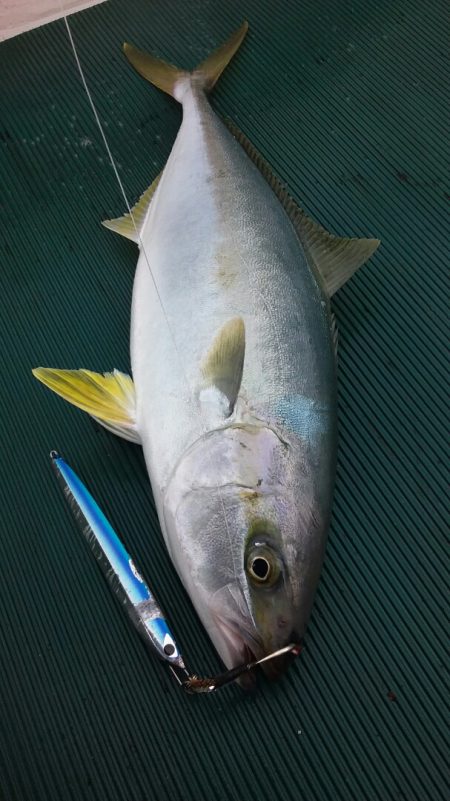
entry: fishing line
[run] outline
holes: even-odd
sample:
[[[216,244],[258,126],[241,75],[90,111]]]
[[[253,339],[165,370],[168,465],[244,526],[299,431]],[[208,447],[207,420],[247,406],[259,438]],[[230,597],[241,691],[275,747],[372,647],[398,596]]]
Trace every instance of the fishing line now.
[[[176,343],[155,279],[148,260],[143,241],[135,221],[131,206],[129,202],[112,153],[107,140],[104,130],[91,94],[87,84],[72,34],[67,16],[64,15],[64,20],[78,70],[100,133],[112,167],[117,180],[129,214],[138,239],[139,246],[142,251],[163,313],[174,347],[177,353],[183,370],[181,356],[177,348]],[[190,393],[190,388],[185,375],[185,378]]]
[[[62,0],[59,0],[60,9],[63,16],[69,39],[80,77],[91,107],[93,114],[101,135],[107,154],[120,188],[124,201],[137,236],[140,249],[144,256],[159,303],[178,359],[191,402],[194,400],[194,395],[185,372],[182,358],[177,346],[174,334],[170,325],[168,317],[149,262],[141,235],[135,221],[131,206],[129,202],[112,153],[110,148],[98,113],[92,96],[87,83],[72,34],[68,19],[65,13]],[[230,550],[234,570],[236,575],[236,567],[231,535],[222,494],[218,483],[216,489],[219,497],[228,540],[229,540]],[[205,434],[209,432],[202,418],[201,409],[199,409],[200,426]],[[211,466],[213,466],[212,457],[209,455]]]

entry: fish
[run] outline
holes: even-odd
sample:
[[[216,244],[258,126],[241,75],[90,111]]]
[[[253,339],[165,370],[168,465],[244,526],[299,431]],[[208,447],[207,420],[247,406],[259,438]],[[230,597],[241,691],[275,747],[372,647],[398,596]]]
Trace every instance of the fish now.
[[[337,457],[337,328],[330,299],[373,254],[380,242],[374,238],[337,237],[326,231],[299,207],[260,153],[233,123],[221,120],[209,103],[208,95],[244,39],[249,25],[245,21],[229,40],[192,71],[178,68],[125,43],[125,56],[141,76],[182,104],[182,123],[166,165],[130,212],[103,225],[140,246],[131,307],[131,376],[116,370],[102,374],[85,369],[67,370],[39,367],[33,371],[36,378],[114,433],[142,446],[166,548],[198,615],[225,666],[229,669],[303,640],[321,571],[330,523]],[[268,678],[279,678],[289,659],[263,663]]]

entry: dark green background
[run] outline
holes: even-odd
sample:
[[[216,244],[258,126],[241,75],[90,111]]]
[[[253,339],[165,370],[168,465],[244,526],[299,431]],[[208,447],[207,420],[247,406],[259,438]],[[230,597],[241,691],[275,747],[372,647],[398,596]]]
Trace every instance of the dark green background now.
[[[0,407],[2,431],[0,577],[0,801],[210,801],[293,799],[297,801],[445,799],[445,689],[443,658],[445,491],[444,427],[446,398],[444,354],[448,236],[448,135],[446,3],[310,0],[303,2],[117,0],[75,16],[70,22],[85,73],[129,198],[134,201],[164,165],[180,122],[180,107],[134,74],[120,52],[123,39],[191,68],[247,17],[250,35],[215,91],[213,105],[242,128],[309,212],[334,233],[380,236],[383,247],[333,301],[339,325],[340,452],[333,521],[326,562],[303,655],[279,685],[262,684],[253,697],[231,687],[214,697],[185,698],[162,665],[148,657],[108,589],[74,525],[51,471],[47,452],[57,447],[86,481],[164,602],[191,666],[204,673],[218,669],[218,661],[177,579],[162,544],[141,450],[113,437],[31,379],[33,365],[129,370],[128,335],[131,291],[137,252],[133,244],[101,228],[99,220],[121,214],[125,207],[77,72],[63,22],[57,22],[0,45],[1,93],[1,362]]]

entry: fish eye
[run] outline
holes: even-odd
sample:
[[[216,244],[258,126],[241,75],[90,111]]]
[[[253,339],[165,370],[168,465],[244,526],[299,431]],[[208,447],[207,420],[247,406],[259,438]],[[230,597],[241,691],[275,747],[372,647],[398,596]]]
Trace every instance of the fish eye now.
[[[276,554],[265,544],[258,543],[249,551],[246,562],[246,570],[249,577],[253,584],[262,587],[271,587],[278,581],[281,571],[281,567],[280,562]]]
[[[265,581],[268,579],[270,572],[270,565],[268,561],[263,557],[255,557],[252,561],[250,567],[250,572],[254,578],[260,581]]]

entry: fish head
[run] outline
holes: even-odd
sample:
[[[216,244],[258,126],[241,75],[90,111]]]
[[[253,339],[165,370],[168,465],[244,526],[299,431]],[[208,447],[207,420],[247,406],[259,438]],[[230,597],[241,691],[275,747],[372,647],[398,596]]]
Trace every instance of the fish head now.
[[[274,430],[262,425],[231,425],[226,428],[210,432],[195,443],[183,457],[173,475],[165,496],[164,519],[170,554],[200,618],[227,668],[231,668],[264,656],[302,638],[319,573],[322,555],[311,532],[304,536],[305,521],[296,476],[298,465],[291,446],[282,440]],[[268,662],[264,670],[272,679],[281,672],[290,660]]]
[[[241,514],[248,501],[243,501],[243,491],[239,490],[233,499],[231,491],[226,503],[227,523],[240,545],[235,568],[223,570],[223,576],[227,572],[229,577],[209,598],[209,613],[216,628],[211,633],[211,637],[227,668],[262,658],[292,642],[298,642],[301,638],[297,630],[298,617],[296,611],[288,555],[277,522],[277,498],[271,498],[270,510],[259,509],[262,514]],[[285,668],[290,661],[289,656],[266,664],[263,668],[270,678],[276,678]],[[253,507],[259,506],[254,496],[251,501]]]

